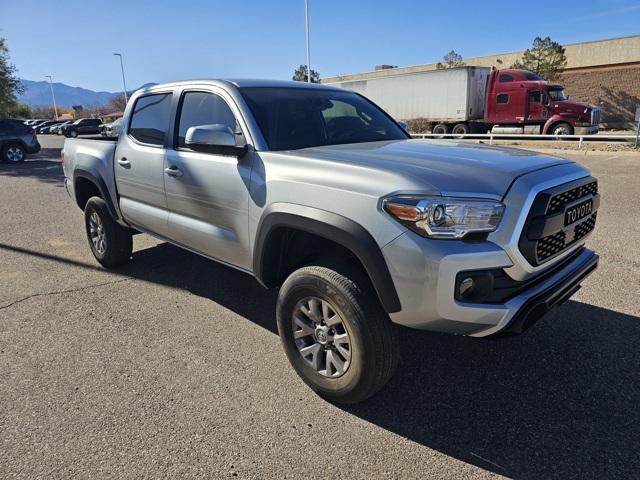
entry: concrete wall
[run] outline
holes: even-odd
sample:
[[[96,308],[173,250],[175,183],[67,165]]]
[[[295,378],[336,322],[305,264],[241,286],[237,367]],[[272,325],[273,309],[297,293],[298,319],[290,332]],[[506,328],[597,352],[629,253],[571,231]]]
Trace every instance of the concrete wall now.
[[[573,44],[565,45],[567,61],[567,69],[581,68],[606,65],[640,62],[640,35],[634,36]],[[337,76],[323,78],[321,82],[332,83],[350,80],[358,80],[426,71],[436,69],[436,63],[419,65]],[[479,57],[465,58],[464,60],[467,65],[488,67],[507,68],[522,57],[523,52],[519,51]]]

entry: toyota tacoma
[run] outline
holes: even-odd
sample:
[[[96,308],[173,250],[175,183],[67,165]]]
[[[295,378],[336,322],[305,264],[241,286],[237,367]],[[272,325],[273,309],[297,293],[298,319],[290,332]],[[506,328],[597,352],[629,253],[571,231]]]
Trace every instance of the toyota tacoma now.
[[[521,150],[453,141],[415,140],[381,108],[357,93],[329,86],[292,82],[245,80],[202,80],[158,85],[136,92],[128,103],[118,138],[66,139],[63,155],[66,189],[84,214],[88,243],[97,261],[109,269],[132,260],[132,235],[143,232],[250,274],[265,287],[279,289],[275,315],[284,350],[295,371],[314,391],[335,402],[352,403],[366,399],[380,389],[392,375],[400,354],[396,325],[482,338],[524,331],[556,304],[566,301],[597,266],[598,255],[584,246],[595,226],[599,200],[597,180],[583,167],[570,161]]]

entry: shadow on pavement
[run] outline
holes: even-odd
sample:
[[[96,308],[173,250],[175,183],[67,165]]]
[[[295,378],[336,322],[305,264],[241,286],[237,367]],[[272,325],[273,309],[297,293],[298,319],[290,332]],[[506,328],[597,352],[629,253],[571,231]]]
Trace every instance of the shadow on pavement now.
[[[550,314],[524,335],[497,340],[486,340],[431,333],[400,328],[402,359],[396,375],[382,392],[363,404],[340,407],[352,414],[410,440],[490,471],[516,478],[636,478],[640,467],[640,364],[640,318],[574,301],[570,301]],[[274,312],[277,293],[264,289],[250,276],[167,244],[160,245],[134,253],[133,264],[116,271],[118,275],[183,289],[221,305],[276,334]],[[45,254],[0,244],[5,249],[89,268],[96,267]]]
[[[59,158],[54,159],[55,156],[59,157],[59,149],[46,149],[35,155],[31,155],[23,162],[14,164],[6,163],[0,163],[0,176],[9,177],[26,177],[35,179],[46,183],[64,187],[64,176],[61,163]],[[54,156],[53,150],[56,152]]]

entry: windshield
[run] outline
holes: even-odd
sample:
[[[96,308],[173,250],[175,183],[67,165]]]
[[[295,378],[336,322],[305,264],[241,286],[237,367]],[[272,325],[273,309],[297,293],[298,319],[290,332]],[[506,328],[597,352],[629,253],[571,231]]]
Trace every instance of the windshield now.
[[[560,101],[567,100],[567,98],[564,93],[564,89],[559,89],[555,90],[549,90],[548,93],[551,99],[555,101]]]
[[[407,139],[409,135],[378,107],[361,96],[349,91],[280,87],[248,87],[240,89],[261,130],[270,150],[287,150],[330,145],[391,140]]]

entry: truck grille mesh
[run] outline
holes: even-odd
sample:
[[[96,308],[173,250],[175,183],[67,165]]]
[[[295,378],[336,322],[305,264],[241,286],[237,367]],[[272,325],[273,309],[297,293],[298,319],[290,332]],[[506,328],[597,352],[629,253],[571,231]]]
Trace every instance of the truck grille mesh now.
[[[581,223],[574,227],[574,237],[567,239],[567,234],[563,231],[550,235],[539,240],[536,245],[536,254],[540,263],[555,255],[587,235],[595,228],[597,212],[594,212],[591,216]]]
[[[537,242],[536,249],[536,254],[539,261],[541,262],[551,257],[564,249],[565,245],[566,234],[562,231],[543,238]]]
[[[582,185],[556,195],[552,197],[545,213],[550,214],[556,213],[563,210],[566,204],[572,202],[589,194],[594,195],[598,192],[598,186],[595,181],[588,184]]]
[[[598,205],[594,205],[595,210],[574,224],[564,226],[564,217],[568,207],[573,207],[590,198],[598,196],[598,184],[596,179],[590,177],[583,180],[577,180],[564,185],[560,185],[538,193],[532,205],[518,243],[520,251],[528,262],[535,267],[551,260],[579,242],[594,230],[596,221]],[[540,238],[542,231],[546,236]]]

